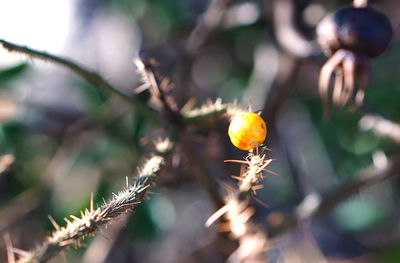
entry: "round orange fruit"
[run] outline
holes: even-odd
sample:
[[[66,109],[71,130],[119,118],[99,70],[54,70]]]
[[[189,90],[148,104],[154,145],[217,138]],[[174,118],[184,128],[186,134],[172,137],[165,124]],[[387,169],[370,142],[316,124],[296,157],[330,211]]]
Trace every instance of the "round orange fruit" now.
[[[259,146],[263,143],[265,139],[267,134],[267,130],[266,125],[263,119],[258,115],[254,113],[248,112],[243,112],[234,117],[230,124],[228,132],[231,141],[233,145],[240,149],[245,150],[250,150],[255,148]]]

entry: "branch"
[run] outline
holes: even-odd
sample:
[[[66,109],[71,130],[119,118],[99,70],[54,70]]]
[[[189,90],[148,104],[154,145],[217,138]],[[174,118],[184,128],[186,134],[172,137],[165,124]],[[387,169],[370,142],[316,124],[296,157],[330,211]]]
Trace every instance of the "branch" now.
[[[218,99],[214,102],[208,100],[205,104],[198,108],[193,108],[185,106],[183,108],[181,111],[182,117],[182,125],[185,126],[192,125],[200,123],[204,123],[204,121],[218,117],[224,115],[233,116],[239,112],[242,112],[243,110],[239,105],[233,104],[222,104],[221,99]]]
[[[291,229],[296,227],[309,220],[323,216],[330,212],[334,207],[344,200],[355,194],[356,194],[365,189],[383,181],[400,175],[400,155],[399,155],[392,158],[388,163],[384,169],[380,169],[372,165],[366,168],[354,179],[337,190],[328,195],[314,206],[309,206],[305,203],[310,199],[313,199],[312,203],[316,203],[314,198],[305,198],[303,202],[298,206],[297,213],[293,218],[288,220],[288,224],[277,230],[274,234],[274,236],[278,236]]]
[[[196,26],[191,33],[185,47],[186,51],[191,55],[193,55],[198,52],[205,42],[209,37],[216,29],[219,25],[222,19],[227,6],[230,4],[231,0],[213,0],[210,4],[205,13],[200,17],[199,21]]]
[[[38,51],[25,46],[22,46],[0,39],[0,43],[7,51],[21,53],[40,60],[46,61],[60,65],[70,70],[93,85],[97,88],[105,90],[111,93],[116,95],[125,101],[131,104],[136,111],[143,115],[147,117],[152,121],[157,123],[160,122],[160,119],[156,112],[150,108],[143,102],[137,98],[129,95],[119,90],[114,87],[97,73],[84,68],[84,67],[68,59],[56,56],[42,51]]]
[[[166,163],[166,159],[172,151],[174,147],[174,143],[168,139],[156,143],[156,152],[154,156],[147,160],[140,172],[136,181],[132,184],[127,184],[126,188],[114,196],[108,203],[104,203],[101,207],[94,209],[93,202],[93,198],[91,198],[90,209],[86,209],[85,212],[81,212],[81,218],[71,215],[72,221],[65,218],[67,225],[61,228],[51,217],[50,219],[56,229],[43,243],[32,250],[27,252],[21,251],[16,249],[12,249],[13,253],[19,253],[22,257],[16,262],[21,263],[45,262],[53,257],[66,248],[72,246],[78,247],[84,238],[90,234],[94,234],[99,228],[117,218],[121,215],[130,211],[146,197],[146,193],[149,187],[153,184],[155,179],[160,173]]]

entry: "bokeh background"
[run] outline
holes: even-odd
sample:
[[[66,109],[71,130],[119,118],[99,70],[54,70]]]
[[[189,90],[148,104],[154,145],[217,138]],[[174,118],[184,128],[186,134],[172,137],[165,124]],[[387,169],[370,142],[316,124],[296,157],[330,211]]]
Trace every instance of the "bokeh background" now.
[[[246,108],[251,103],[254,110],[261,110],[268,127],[267,147],[273,150],[266,155],[275,160],[269,168],[285,177],[267,176],[257,197],[268,204],[267,208],[257,202],[252,203],[258,210],[253,220],[263,226],[273,241],[268,256],[272,262],[400,262],[399,183],[397,178],[383,181],[351,196],[316,219],[285,232],[279,232],[295,216],[314,206],[328,194],[339,190],[354,178],[385,169],[392,162],[398,163],[400,136],[393,125],[380,133],[367,113],[350,107],[333,111],[329,121],[322,121],[322,106],[317,90],[318,72],[326,59],[314,41],[314,26],[326,13],[347,5],[352,1],[265,0],[240,1],[174,0],[1,0],[0,5],[0,38],[72,59],[98,72],[121,90],[133,94],[141,82],[132,61],[141,49],[159,62],[157,69],[162,75],[170,77],[175,86],[171,93],[180,107],[190,98],[196,98],[199,105],[207,100],[221,98],[225,102],[237,101]],[[31,249],[53,230],[47,216],[52,215],[61,225],[65,216],[76,214],[89,205],[90,193],[94,193],[95,203],[99,205],[124,186],[126,176],[132,179],[137,167],[152,151],[152,141],[160,135],[160,129],[116,97],[99,91],[64,68],[0,49],[0,237],[9,232],[15,248]],[[86,247],[66,250],[66,262],[224,262],[226,258],[218,241],[217,228],[204,228],[204,222],[217,209],[197,180],[196,173],[205,173],[217,189],[221,188],[218,181],[234,183],[230,176],[239,172],[239,165],[223,163],[225,159],[241,159],[247,154],[231,146],[227,134],[228,120],[219,120],[186,131],[185,142],[178,146],[170,163],[158,180],[150,199],[141,204],[135,213],[116,222],[100,234],[85,241]],[[400,122],[399,27],[400,2],[396,0],[371,1],[372,5],[390,17],[394,30],[394,38],[386,53],[372,62],[374,85],[366,92],[366,108],[393,122]],[[6,262],[5,244],[0,240],[0,262]],[[65,262],[60,255],[54,262]],[[393,177],[400,174],[399,170],[393,170]]]

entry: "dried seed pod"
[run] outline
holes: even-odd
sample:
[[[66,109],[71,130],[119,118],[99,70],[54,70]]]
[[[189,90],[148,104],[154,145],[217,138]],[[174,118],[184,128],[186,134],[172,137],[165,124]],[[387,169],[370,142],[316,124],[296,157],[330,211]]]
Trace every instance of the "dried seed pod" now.
[[[392,27],[390,22],[384,14],[369,7],[347,7],[339,10],[325,17],[317,26],[317,39],[323,51],[330,57],[321,69],[319,79],[319,92],[324,103],[325,115],[327,119],[329,115],[329,98],[331,93],[333,103],[337,106],[342,107],[347,104],[349,100],[353,98],[357,106],[361,106],[365,96],[365,91],[371,83],[371,68],[369,63],[369,59],[379,56],[385,51],[392,37]],[[333,74],[335,78],[332,92],[330,92],[330,84]],[[354,88],[358,79],[358,89]]]
[[[337,50],[342,49],[346,50],[372,58],[379,56],[385,51],[392,37],[392,27],[390,22],[384,14],[370,7],[357,8],[355,7],[345,7],[325,17],[317,26],[317,39],[323,50],[329,55],[334,54]]]

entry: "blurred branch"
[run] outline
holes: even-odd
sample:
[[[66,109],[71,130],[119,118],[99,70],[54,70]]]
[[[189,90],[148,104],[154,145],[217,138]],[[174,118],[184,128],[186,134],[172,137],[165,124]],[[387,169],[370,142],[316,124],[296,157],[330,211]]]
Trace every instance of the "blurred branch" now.
[[[61,228],[52,218],[51,220],[56,230],[39,246],[28,252],[23,252],[21,257],[17,262],[21,263],[30,262],[45,262],[50,259],[69,246],[79,246],[81,241],[90,234],[94,234],[99,228],[122,215],[130,211],[146,197],[146,193],[148,189],[153,183],[157,175],[159,175],[162,169],[166,165],[166,160],[174,147],[174,142],[168,139],[156,143],[156,151],[154,156],[147,160],[143,167],[139,171],[138,179],[132,184],[127,184],[126,188],[114,196],[112,200],[98,208],[94,210],[93,197],[91,199],[90,209],[86,209],[85,212],[81,212],[81,218],[71,215],[72,221],[65,218],[67,225]]]
[[[187,52],[191,55],[196,54],[203,45],[208,38],[211,33],[215,30],[220,23],[222,19],[227,6],[232,0],[212,0],[211,4],[202,16],[196,26],[191,33],[185,47]]]
[[[390,160],[385,168],[381,169],[378,168],[374,165],[369,166],[361,171],[357,177],[345,185],[341,187],[336,191],[325,197],[322,201],[316,208],[312,210],[310,214],[301,220],[309,218],[313,218],[321,216],[326,214],[334,208],[337,204],[351,196],[365,189],[366,188],[396,176],[400,176],[400,156],[395,156]]]
[[[6,49],[11,52],[15,52],[25,54],[31,57],[50,62],[60,65],[67,68],[96,87],[107,91],[111,93],[116,95],[125,101],[131,104],[136,111],[141,114],[147,117],[152,121],[156,123],[160,121],[158,114],[154,110],[150,108],[143,102],[139,99],[133,96],[128,95],[114,87],[97,73],[89,70],[68,59],[59,57],[45,52],[35,50],[25,46],[22,46],[0,39],[0,44]]]
[[[395,177],[400,176],[400,155],[394,156],[396,157],[391,158],[385,168],[381,169],[378,168],[373,165],[369,166],[361,171],[357,177],[348,183],[338,188],[337,190],[326,196],[319,202],[314,202],[319,199],[318,197],[309,195],[304,200],[298,207],[297,212],[291,219],[288,219],[287,224],[276,230],[274,236],[278,236],[287,231],[298,226],[307,221],[313,219],[326,215],[337,205],[344,200],[353,195],[358,193],[368,187],[370,187],[385,180]],[[317,197],[315,198],[307,198],[309,197]]]
[[[195,60],[210,37],[216,31],[222,20],[227,6],[232,0],[211,0],[211,1],[207,9],[199,18],[196,25],[190,34],[185,44],[182,56],[180,58],[180,67],[179,72],[180,78],[177,83],[180,89],[177,98],[177,102],[181,105],[186,102],[190,93],[191,86],[194,84],[192,78],[192,69]]]

